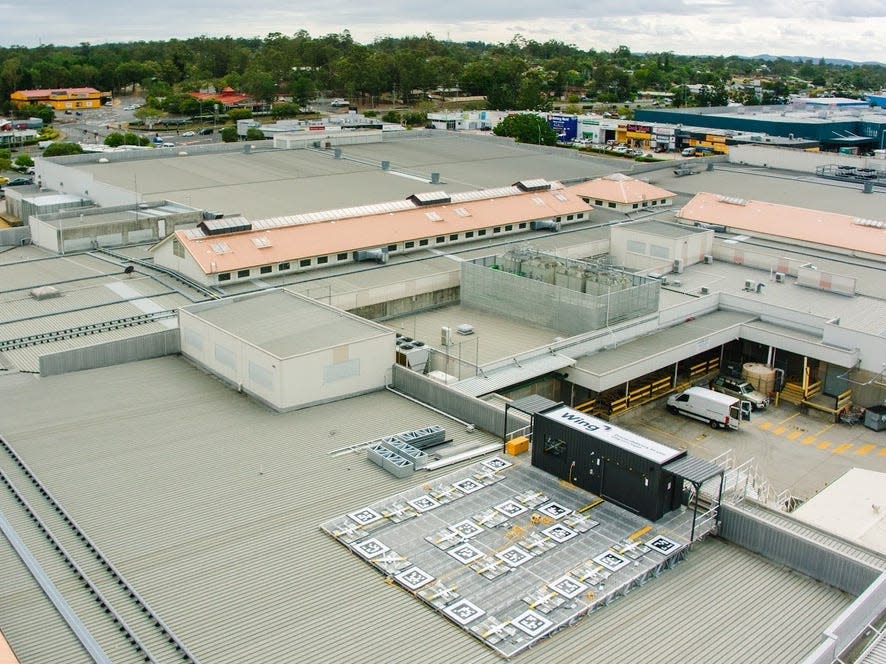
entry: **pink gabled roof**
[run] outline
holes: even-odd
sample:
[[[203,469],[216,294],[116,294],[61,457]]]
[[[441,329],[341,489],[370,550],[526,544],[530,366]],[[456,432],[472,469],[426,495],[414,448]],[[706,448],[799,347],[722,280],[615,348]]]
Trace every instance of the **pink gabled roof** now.
[[[675,194],[664,189],[620,173],[616,173],[576,185],[570,186],[569,189],[584,197],[626,204],[633,203],[639,203],[645,200],[661,199],[674,197]]]
[[[185,230],[176,231],[175,236],[206,274],[226,272],[258,266],[386,246],[392,244],[517,223],[587,212],[590,208],[580,197],[566,189],[560,188],[446,204],[420,206],[383,213],[324,221],[207,236]],[[223,242],[224,253],[218,253],[212,246]],[[427,248],[434,248],[433,238]]]
[[[731,230],[768,235],[871,254],[886,256],[886,221],[866,220],[842,214],[724,196],[711,193],[702,192],[697,194],[677,213],[677,217],[684,220],[725,226]]]

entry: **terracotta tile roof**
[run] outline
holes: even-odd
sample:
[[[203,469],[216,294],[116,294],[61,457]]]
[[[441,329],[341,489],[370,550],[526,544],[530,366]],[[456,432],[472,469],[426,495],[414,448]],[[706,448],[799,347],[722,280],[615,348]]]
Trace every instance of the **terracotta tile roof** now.
[[[832,247],[886,256],[886,222],[860,219],[847,215],[776,204],[760,201],[739,199],[703,192],[698,194],[677,213],[677,217],[685,220],[726,226],[730,230],[769,235]]]
[[[207,236],[193,229],[176,231],[175,236],[192,256],[206,274],[225,272],[257,266],[386,246],[390,244],[524,222],[590,211],[589,205],[569,189],[558,188],[548,191],[528,192],[486,199],[416,207],[377,214],[267,228],[256,230]],[[433,238],[429,247],[434,247]]]
[[[621,203],[632,203],[655,199],[672,198],[675,194],[664,189],[620,173],[610,175],[569,187],[570,190],[582,196],[590,198]]]
[[[209,99],[216,100],[226,105],[231,105],[240,103],[247,99],[251,99],[250,95],[243,93],[239,93],[230,88],[226,88],[217,93],[190,92],[189,95],[199,100],[207,100]]]

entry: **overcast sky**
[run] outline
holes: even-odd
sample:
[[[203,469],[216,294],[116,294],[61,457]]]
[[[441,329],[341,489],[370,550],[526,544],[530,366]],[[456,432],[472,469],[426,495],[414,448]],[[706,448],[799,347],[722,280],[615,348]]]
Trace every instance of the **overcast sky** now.
[[[323,2],[282,2],[278,0],[148,0],[132,3],[115,0],[28,0],[0,0],[0,42],[3,46],[147,41],[198,36],[265,36],[272,31],[290,35],[303,28],[315,37],[348,29],[357,42],[368,43],[379,37],[432,34],[440,40],[507,42],[516,34],[542,42],[554,39],[586,49],[610,50],[624,44],[635,52],[669,50],[679,54],[800,55],[886,63],[886,0],[633,0],[611,2],[563,0],[518,3],[499,0],[447,0],[442,2],[327,0]]]

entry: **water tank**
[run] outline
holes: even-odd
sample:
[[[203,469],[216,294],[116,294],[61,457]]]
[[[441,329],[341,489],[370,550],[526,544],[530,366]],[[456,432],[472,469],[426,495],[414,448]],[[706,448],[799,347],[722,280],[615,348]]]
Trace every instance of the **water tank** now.
[[[761,363],[745,363],[742,367],[742,377],[752,385],[756,390],[765,394],[771,394],[775,389],[775,369]]]

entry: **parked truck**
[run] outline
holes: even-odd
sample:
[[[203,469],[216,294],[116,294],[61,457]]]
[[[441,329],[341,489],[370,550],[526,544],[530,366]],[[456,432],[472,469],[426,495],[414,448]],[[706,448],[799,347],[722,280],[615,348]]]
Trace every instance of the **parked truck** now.
[[[667,401],[667,409],[674,414],[681,414],[707,423],[713,428],[723,428],[738,429],[741,419],[750,420],[751,402],[743,402],[738,398],[702,387],[691,387],[684,391],[670,396]]]

